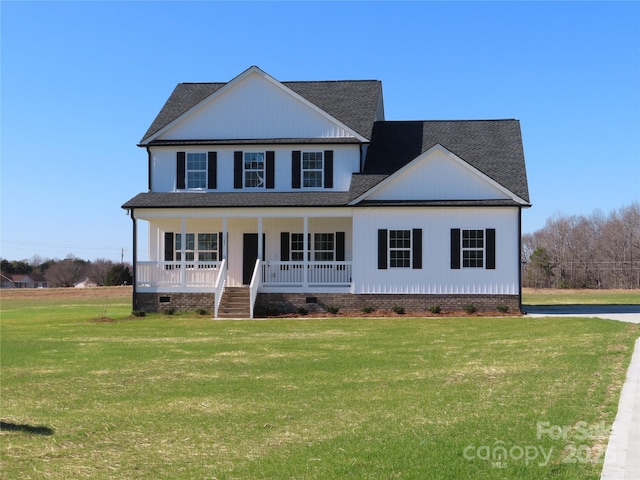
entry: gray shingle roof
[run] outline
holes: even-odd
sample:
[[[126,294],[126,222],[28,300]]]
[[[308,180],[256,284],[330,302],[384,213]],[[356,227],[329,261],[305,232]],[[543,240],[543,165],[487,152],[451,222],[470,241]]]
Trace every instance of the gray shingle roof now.
[[[364,80],[358,81],[350,80],[348,81],[318,81],[280,82],[284,85],[364,137],[369,139],[376,119],[377,108],[382,95],[381,81],[375,80]],[[147,144],[149,138],[167,125],[223,87],[227,83],[180,83],[175,88],[140,142],[141,146]]]
[[[346,206],[352,200],[358,197],[388,176],[386,175],[362,175],[354,174],[351,181],[350,190],[345,192],[327,191],[310,191],[278,192],[260,191],[248,192],[244,191],[234,192],[147,192],[139,194],[124,204],[121,208],[220,208],[243,207],[327,207]]]
[[[529,195],[519,120],[505,120],[417,121],[393,121],[377,122],[374,126],[371,144],[368,150],[364,174],[392,174],[437,144],[439,144],[521,198],[529,202]]]

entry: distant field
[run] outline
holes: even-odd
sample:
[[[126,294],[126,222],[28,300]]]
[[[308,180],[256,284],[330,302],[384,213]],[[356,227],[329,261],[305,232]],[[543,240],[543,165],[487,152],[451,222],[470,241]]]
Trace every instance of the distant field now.
[[[596,480],[600,477],[602,456],[639,325],[582,318],[559,319],[516,317],[488,318],[348,318],[218,321],[193,314],[130,316],[130,289],[68,289],[4,294],[0,306],[0,362],[1,366],[0,455],[3,480],[24,479],[301,479],[531,479]]]
[[[603,290],[583,289],[535,289],[525,288],[523,291],[523,304],[536,305],[580,304],[606,304],[613,305],[640,304],[640,290],[625,290],[619,289]]]

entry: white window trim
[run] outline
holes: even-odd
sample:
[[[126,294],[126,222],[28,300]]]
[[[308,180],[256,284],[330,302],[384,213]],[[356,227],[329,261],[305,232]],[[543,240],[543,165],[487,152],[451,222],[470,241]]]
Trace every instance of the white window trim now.
[[[407,268],[412,268],[413,264],[413,230],[410,228],[396,228],[392,229],[387,229],[387,262],[388,268],[396,268],[400,269]],[[408,233],[409,246],[400,248],[391,246],[391,233],[400,231]],[[392,261],[391,254],[392,251],[408,251],[409,257],[409,265],[392,265]]]
[[[266,163],[266,151],[245,151],[243,153],[242,174],[243,188],[254,190],[261,190],[266,189],[266,172],[267,168]],[[247,155],[253,155],[258,154],[262,155],[262,163],[263,165],[262,170],[252,169],[247,169],[246,166],[247,159]],[[246,172],[259,172],[261,171],[262,175],[262,186],[248,186],[247,183]]]
[[[185,157],[185,190],[204,190],[208,189],[208,158],[206,152],[186,152]],[[189,185],[189,172],[204,172],[204,186],[198,187],[193,187]],[[205,169],[189,169],[189,156],[193,155],[204,155]]]
[[[309,190],[319,190],[323,189],[324,185],[324,164],[325,160],[323,151],[301,151],[300,177],[300,185],[302,189]],[[321,164],[320,168],[304,168],[304,160],[305,154],[319,154],[321,158]],[[305,186],[305,181],[304,177],[305,172],[320,172],[320,186]]]
[[[486,268],[486,228],[460,228],[460,237],[460,264],[461,268],[480,269]],[[464,247],[464,232],[468,232],[471,231],[482,231],[482,248],[474,247]],[[481,260],[483,265],[465,265],[465,260],[464,255],[465,251],[481,251],[482,253]]]

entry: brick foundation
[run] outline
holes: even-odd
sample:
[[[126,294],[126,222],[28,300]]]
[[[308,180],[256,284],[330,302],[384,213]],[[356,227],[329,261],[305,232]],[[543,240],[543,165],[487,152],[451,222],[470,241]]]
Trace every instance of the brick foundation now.
[[[327,306],[337,306],[341,313],[350,312],[359,313],[365,307],[390,311],[397,306],[404,307],[406,312],[428,312],[430,307],[439,306],[443,312],[452,311],[463,311],[465,305],[474,304],[479,312],[495,312],[498,306],[506,306],[512,314],[520,311],[519,297],[515,295],[447,295],[425,294],[336,294],[260,293],[257,298],[254,310],[256,316],[265,316],[276,311],[280,314],[296,313],[299,308],[305,308],[310,314],[328,311]],[[137,309],[147,312],[161,312],[165,309],[171,308],[177,311],[194,311],[201,307],[214,314],[214,293],[136,293]]]
[[[136,309],[151,313],[154,312],[161,312],[166,309],[172,308],[176,311],[194,311],[199,308],[205,309],[213,315],[215,307],[213,293],[136,293]]]
[[[495,312],[498,306],[506,306],[509,312],[515,313],[520,311],[519,295],[454,295],[418,294],[300,294],[288,293],[284,294],[262,293],[258,295],[254,309],[256,316],[276,311],[281,314],[296,313],[299,308],[305,308],[310,314],[326,311],[328,306],[338,306],[341,312],[361,312],[364,307],[371,307],[377,310],[385,310],[390,311],[397,306],[404,307],[406,312],[428,312],[430,307],[439,306],[443,312],[450,311],[463,311],[465,305],[472,304],[476,306],[478,312]]]

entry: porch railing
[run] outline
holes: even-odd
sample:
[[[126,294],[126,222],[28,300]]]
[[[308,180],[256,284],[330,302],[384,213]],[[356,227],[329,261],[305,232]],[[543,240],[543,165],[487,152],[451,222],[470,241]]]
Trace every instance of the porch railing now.
[[[220,265],[219,274],[214,288],[215,296],[214,317],[218,318],[219,307],[224,290],[226,285],[227,271],[227,263],[225,258]]]
[[[352,278],[352,262],[307,262],[266,261],[262,263],[262,284],[266,286],[275,285],[290,285],[294,284],[305,285],[318,285],[347,286],[351,284]]]
[[[221,262],[192,262],[169,261],[165,262],[143,261],[137,261],[137,286],[141,288],[152,287],[171,289],[207,287],[211,287],[216,284],[221,270]]]
[[[251,281],[250,286],[250,318],[253,318],[254,306],[261,283],[260,266],[260,259],[257,259],[253,272]]]

